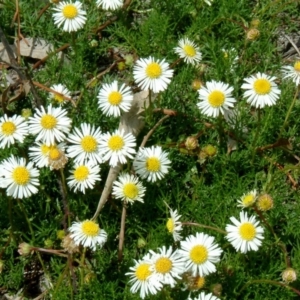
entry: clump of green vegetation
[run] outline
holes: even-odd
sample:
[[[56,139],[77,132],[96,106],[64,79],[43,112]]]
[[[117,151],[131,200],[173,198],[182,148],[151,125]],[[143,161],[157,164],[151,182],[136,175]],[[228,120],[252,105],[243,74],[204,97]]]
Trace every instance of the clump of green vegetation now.
[[[0,2],[0,72],[1,76],[0,127],[0,292],[4,299],[17,295],[29,299],[292,299],[300,297],[300,288],[297,276],[300,268],[299,225],[299,114],[300,54],[297,45],[300,20],[298,1],[273,1],[151,0],[35,1],[4,1]]]

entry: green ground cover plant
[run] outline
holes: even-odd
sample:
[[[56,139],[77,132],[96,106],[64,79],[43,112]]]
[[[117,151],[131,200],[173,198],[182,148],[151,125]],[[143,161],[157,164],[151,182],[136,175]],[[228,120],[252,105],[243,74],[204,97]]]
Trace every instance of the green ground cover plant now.
[[[0,299],[196,299],[299,299],[300,285],[297,276],[300,269],[299,182],[300,141],[299,132],[300,36],[299,1],[201,0],[148,0],[16,1],[0,0],[0,106]]]

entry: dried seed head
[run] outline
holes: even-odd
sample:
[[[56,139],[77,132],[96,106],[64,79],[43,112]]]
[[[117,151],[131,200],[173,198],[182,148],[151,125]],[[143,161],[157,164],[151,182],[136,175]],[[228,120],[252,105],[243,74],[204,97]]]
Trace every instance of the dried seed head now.
[[[196,138],[192,136],[190,137],[188,137],[185,142],[186,149],[189,150],[194,150],[199,146],[197,138]]]
[[[258,39],[259,35],[260,35],[260,31],[258,29],[254,28],[250,28],[246,33],[246,39],[250,41],[254,41],[254,40]]]

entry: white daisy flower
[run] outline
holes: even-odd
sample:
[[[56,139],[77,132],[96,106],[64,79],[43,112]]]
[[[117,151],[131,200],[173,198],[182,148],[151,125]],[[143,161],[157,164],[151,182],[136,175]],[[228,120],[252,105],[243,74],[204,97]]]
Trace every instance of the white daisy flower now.
[[[143,90],[147,90],[151,89],[155,93],[165,90],[170,82],[173,75],[173,70],[169,69],[169,64],[163,59],[162,61],[156,60],[151,56],[148,58],[140,58],[136,63],[134,67],[133,72],[134,79],[139,87]]]
[[[132,204],[136,201],[144,202],[143,199],[146,189],[139,180],[136,176],[128,174],[122,174],[118,176],[118,181],[114,181],[113,186],[112,194],[117,198],[128,203],[128,202]]]
[[[38,192],[39,180],[38,181],[39,174],[39,170],[33,167],[33,162],[29,162],[27,165],[24,158],[18,158],[12,155],[7,159],[1,162],[0,169],[0,175],[1,187],[6,188],[6,195],[21,199],[30,197],[32,194],[36,194]]]
[[[23,117],[16,115],[12,115],[14,116],[10,117],[5,114],[0,118],[0,148],[4,148],[7,146],[13,145],[17,141],[21,143],[23,143],[23,142],[25,138],[29,133],[28,132],[28,125],[26,121]]]
[[[96,3],[98,7],[101,6],[105,10],[115,10],[121,8],[123,5],[123,0],[97,0]]]
[[[36,142],[34,147],[29,147],[29,157],[35,164],[38,168],[47,167],[49,167],[49,156],[52,160],[55,159],[59,154],[59,152],[64,152],[65,150],[66,145],[65,143],[61,143],[57,145],[56,144],[48,146],[44,143],[38,142]]]
[[[128,158],[132,159],[134,154],[136,153],[135,149],[136,145],[136,138],[130,133],[125,134],[124,130],[116,130],[113,134],[107,133],[102,135],[100,142],[100,152],[103,156],[103,160],[105,161],[109,160],[109,165],[113,167],[117,166],[118,163],[125,164]]]
[[[199,49],[199,47],[197,47],[195,43],[187,38],[183,38],[179,40],[178,45],[178,46],[174,48],[175,53],[177,53],[181,59],[182,57],[186,63],[195,65],[197,63],[201,61],[202,55]]]
[[[188,300],[221,300],[215,296],[211,293],[207,294],[204,293],[206,292],[202,292],[195,298],[188,298]]]
[[[107,234],[105,230],[101,229],[97,223],[91,220],[86,220],[82,222],[74,222],[69,229],[68,229],[71,234],[70,236],[74,241],[77,246],[81,245],[85,247],[89,247],[96,251],[96,249],[97,244],[101,247],[103,246],[107,239]]]
[[[90,161],[84,164],[76,164],[72,171],[71,172],[72,175],[68,177],[68,181],[67,183],[71,190],[73,187],[75,192],[78,190],[85,194],[85,190],[89,188],[92,189],[94,186],[96,181],[100,181],[100,174],[99,176],[100,169],[99,165],[95,165],[91,162]]]
[[[240,251],[244,253],[251,250],[257,251],[260,246],[261,246],[263,237],[264,229],[259,225],[259,221],[256,221],[255,215],[248,218],[247,212],[241,211],[240,214],[240,222],[234,217],[229,218],[234,225],[228,224],[226,228],[227,235],[226,236],[227,240],[232,244],[236,251]]]
[[[166,226],[168,230],[173,236],[174,241],[180,241],[182,238],[180,234],[180,233],[182,230],[182,224],[179,220],[181,216],[181,215],[178,214],[177,210],[174,210],[174,212],[171,208],[170,211],[171,218],[169,218],[166,224]]]
[[[110,84],[104,84],[100,90],[98,96],[98,103],[99,107],[105,115],[109,116],[120,117],[121,111],[128,112],[131,107],[131,104],[133,100],[133,95],[130,88],[125,86],[123,83],[119,89],[117,81],[114,81]]]
[[[47,108],[47,113],[44,107],[41,107],[41,110],[37,109],[33,117],[29,117],[29,132],[34,135],[37,134],[36,141],[41,141],[45,143],[45,144],[49,146],[61,141],[65,140],[66,136],[70,131],[71,125],[72,120],[66,116],[67,111],[59,107],[55,108],[50,104]]]
[[[206,87],[203,87],[199,90],[198,90],[200,102],[197,105],[202,113],[210,117],[218,117],[220,113],[224,115],[226,111],[233,107],[236,100],[232,96],[233,88],[227,84],[222,82],[218,82],[214,80],[206,83]]]
[[[257,199],[257,192],[255,189],[251,191],[247,193],[245,193],[238,201],[238,205],[236,206],[240,207],[245,208],[249,207],[253,205]]]
[[[199,275],[202,277],[216,271],[216,268],[214,264],[220,260],[220,256],[223,251],[218,245],[214,243],[214,237],[208,235],[203,233],[196,233],[196,235],[191,235],[186,238],[186,240],[180,242],[181,248],[178,252],[186,259],[186,271],[190,271],[194,277],[195,276]]]
[[[50,88],[59,94],[53,93],[51,91],[50,96],[50,98],[54,100],[54,101],[60,103],[58,104],[62,104],[66,102],[66,99],[65,101],[64,96],[69,98],[71,97],[71,93],[70,92],[64,85],[60,84],[56,84],[50,87]]]
[[[82,9],[82,5],[79,1],[75,1],[75,3],[64,1],[57,3],[57,5],[52,9],[56,12],[53,14],[54,22],[59,29],[63,23],[63,31],[72,32],[72,31],[76,31],[82,28],[86,22],[86,11]]]
[[[166,284],[171,286],[171,288],[174,288],[176,284],[176,279],[181,279],[181,274],[185,272],[185,261],[179,254],[177,250],[173,251],[172,247],[167,248],[164,246],[158,249],[158,253],[151,250],[149,251],[152,255],[151,260],[152,264],[149,269],[153,272],[153,275],[156,275],[158,279],[162,284]]]
[[[163,178],[168,171],[171,161],[168,159],[166,151],[165,153],[160,146],[153,146],[150,148],[140,148],[140,149],[133,163],[134,170],[143,178],[149,181],[154,182]]]
[[[102,156],[100,152],[101,131],[100,128],[96,128],[92,125],[86,123],[82,123],[79,128],[74,128],[74,133],[69,135],[67,140],[72,144],[67,149],[68,156],[74,159],[75,163],[82,164],[87,160],[92,162],[94,164],[102,163]]]
[[[143,259],[138,261],[134,260],[135,264],[134,267],[130,267],[131,272],[126,273],[125,275],[129,275],[131,277],[128,283],[132,284],[130,290],[133,294],[140,290],[140,296],[143,300],[148,294],[154,295],[163,288],[161,283],[151,269],[152,262],[149,252]]]
[[[274,105],[279,97],[281,92],[278,88],[276,83],[274,82],[276,78],[267,75],[263,73],[258,72],[257,74],[244,79],[245,83],[240,87],[246,90],[244,93],[244,97],[247,98],[247,103],[257,108],[262,108],[266,106],[270,106]]]
[[[294,64],[293,66],[284,66],[282,67],[283,79],[289,78],[287,79],[292,79],[293,82],[298,86],[300,83],[300,60],[297,60]]]

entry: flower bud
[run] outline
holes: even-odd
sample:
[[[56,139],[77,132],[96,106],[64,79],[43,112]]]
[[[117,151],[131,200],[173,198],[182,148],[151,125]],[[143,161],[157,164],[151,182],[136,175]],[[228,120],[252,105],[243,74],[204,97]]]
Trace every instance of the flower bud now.
[[[56,233],[57,239],[62,240],[65,236],[65,231],[63,230],[58,230]]]
[[[246,33],[246,39],[250,41],[254,41],[255,40],[259,37],[260,33],[260,31],[258,29],[254,28],[250,28]]]
[[[53,241],[50,239],[46,239],[44,242],[45,248],[52,248],[53,246]]]
[[[63,249],[67,252],[71,254],[74,253],[79,252],[79,247],[75,244],[73,239],[69,236],[71,235],[69,234],[63,238],[61,245]]]
[[[33,247],[29,244],[24,242],[20,244],[19,243],[18,252],[21,256],[26,256],[33,253]]]
[[[211,286],[211,291],[216,297],[220,297],[222,293],[222,289],[223,289],[221,284],[218,283]]]
[[[94,39],[92,40],[91,40],[89,44],[90,46],[90,47],[94,48],[98,46],[98,41]]]
[[[185,142],[186,149],[189,150],[194,150],[199,146],[197,138],[196,138],[192,136],[190,137],[188,137]]]
[[[23,108],[25,109],[22,109],[21,114],[21,116],[27,120],[28,120],[29,117],[32,116],[32,112],[31,109],[27,108]]]
[[[273,204],[274,205],[272,197],[268,194],[263,194],[259,196],[256,203],[257,207],[260,211],[267,211],[273,208]]]
[[[296,272],[293,268],[288,268],[282,272],[282,278],[285,283],[290,283],[296,281],[297,277]]]
[[[215,156],[217,152],[217,148],[212,145],[208,145],[206,146],[201,150],[204,151],[207,155],[207,156],[211,157]]]
[[[204,84],[198,79],[194,79],[196,80],[193,80],[192,85],[193,90],[197,90],[201,89]]]
[[[260,22],[260,20],[258,19],[253,19],[250,24],[251,27],[253,28],[257,28],[259,26]]]
[[[137,242],[137,246],[138,248],[142,248],[146,246],[147,243],[146,242],[143,238],[139,238]]]

